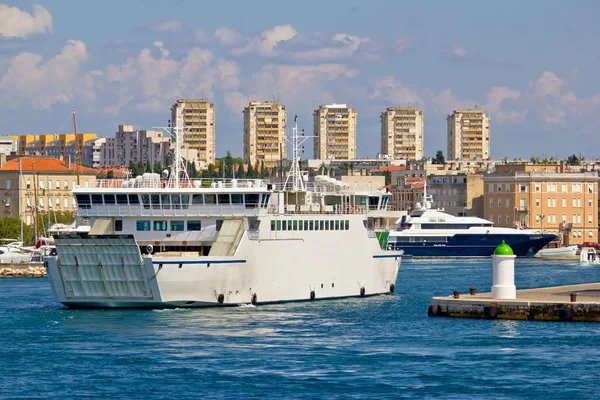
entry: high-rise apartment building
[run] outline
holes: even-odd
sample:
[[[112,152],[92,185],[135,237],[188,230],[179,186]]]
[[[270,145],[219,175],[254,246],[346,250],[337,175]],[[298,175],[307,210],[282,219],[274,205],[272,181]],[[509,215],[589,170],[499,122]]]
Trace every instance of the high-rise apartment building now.
[[[244,108],[243,112],[244,124],[244,162],[253,165],[264,163],[265,167],[272,168],[278,166],[279,161],[286,157],[286,146],[287,112],[285,106],[281,106],[278,102],[251,102],[248,106]]]
[[[356,122],[357,113],[355,109],[349,108],[347,104],[333,104],[331,105],[321,105],[318,109],[313,111],[314,129],[314,158],[319,159],[332,159],[345,160],[356,159]]]
[[[185,130],[183,134],[183,142],[187,144],[190,149],[197,150],[197,163],[202,169],[206,168],[209,164],[214,164],[216,152],[215,143],[215,107],[213,103],[209,103],[208,99],[205,98],[201,99],[180,99],[171,106],[171,123],[174,127],[178,117],[183,115],[183,125]]]
[[[424,140],[424,121],[423,112],[416,109],[416,107],[389,107],[386,111],[381,114],[381,154],[392,159],[421,160],[423,158]]]
[[[465,160],[478,161],[490,159],[490,116],[479,109],[465,109],[463,110],[455,110],[452,114],[447,116],[447,160]]]
[[[43,134],[35,135],[31,134],[17,135],[11,135],[10,137],[18,141],[18,153],[20,156],[29,155],[51,155],[48,153],[56,154],[65,158],[69,155],[65,152],[69,142],[73,141],[74,146],[75,134],[73,133],[69,133],[67,134]],[[81,149],[86,141],[97,138],[97,133],[78,133],[79,147]],[[53,148],[48,151],[47,146]]]

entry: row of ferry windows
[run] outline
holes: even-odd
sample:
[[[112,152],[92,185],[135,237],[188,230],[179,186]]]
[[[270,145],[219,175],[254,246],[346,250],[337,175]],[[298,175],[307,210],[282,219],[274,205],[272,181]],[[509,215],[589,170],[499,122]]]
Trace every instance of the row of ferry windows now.
[[[180,220],[173,220],[169,221],[163,220],[137,220],[136,223],[136,231],[169,231],[184,231],[186,221]],[[187,231],[201,231],[201,220],[188,220],[187,223]]]
[[[292,231],[335,230],[349,230],[349,220],[343,220],[289,220],[280,221],[271,220],[271,231]]]
[[[244,205],[248,208],[265,207],[268,203],[270,195],[269,193],[263,195],[250,193],[250,194],[228,194],[142,194],[140,203],[140,197],[136,194],[76,194],[77,202],[80,208],[88,208],[92,205],[136,205],[143,204],[144,208],[163,209],[188,209],[191,201],[191,205]]]

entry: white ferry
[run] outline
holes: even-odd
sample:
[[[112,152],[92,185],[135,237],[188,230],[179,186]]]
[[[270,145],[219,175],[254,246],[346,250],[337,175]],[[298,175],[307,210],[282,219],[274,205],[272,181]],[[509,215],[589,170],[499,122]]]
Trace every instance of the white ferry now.
[[[443,209],[431,209],[431,199],[426,196],[426,187],[423,203],[417,203],[417,209],[397,221],[397,228],[389,233],[387,245],[388,250],[403,251],[405,255],[415,257],[488,257],[492,255],[496,247],[504,241],[513,249],[514,254],[520,257],[532,257],[541,249],[549,243],[558,237],[553,234],[541,234],[537,231],[500,227],[494,227],[492,222],[478,217],[458,217],[445,213]]]
[[[56,236],[56,255],[44,259],[55,296],[59,302],[69,307],[194,307],[303,301],[371,295],[394,292],[402,253],[383,250],[377,239],[370,214],[386,208],[390,196],[383,191],[355,190],[331,178],[320,177],[308,188],[298,166],[299,136],[293,128],[294,160],[286,185],[279,188],[265,180],[192,180],[179,177],[180,164],[176,163],[174,176],[167,180],[155,174],[148,174],[129,181],[99,180],[96,187],[77,187],[74,191],[80,217],[90,218],[90,232],[69,236]]]

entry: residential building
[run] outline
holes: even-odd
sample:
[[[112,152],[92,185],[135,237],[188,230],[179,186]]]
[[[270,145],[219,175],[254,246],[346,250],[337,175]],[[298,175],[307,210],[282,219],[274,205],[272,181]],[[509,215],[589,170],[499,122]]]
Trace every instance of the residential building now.
[[[57,148],[59,153],[58,156],[63,156],[64,159],[67,155],[65,151],[67,143],[75,140],[75,133],[69,133],[67,134],[44,134],[34,135],[30,134],[18,135],[11,135],[10,137],[18,141],[18,153],[20,156],[31,155],[47,155],[47,146],[51,143],[53,148]],[[79,143],[81,149],[83,147],[83,143],[89,140],[98,138],[96,133],[78,133]],[[52,143],[52,142],[59,141],[56,143]]]
[[[424,191],[424,178],[416,178],[408,177],[397,186],[392,185],[390,189],[391,196],[388,208],[392,211],[406,211],[408,214],[417,208],[417,203],[422,203]]]
[[[135,130],[133,125],[119,125],[119,129],[115,134],[115,138],[106,138],[102,141],[91,144],[97,147],[97,155],[99,166],[128,166],[132,163],[137,164],[141,162],[144,166],[150,165],[151,168],[156,164],[166,165],[169,160],[173,145],[170,137],[164,134],[164,132],[155,130]],[[198,154],[194,151],[193,155]]]
[[[597,173],[588,172],[580,173],[563,173],[564,164],[557,165],[506,164],[497,166],[497,173],[484,176],[484,211],[485,217],[500,226],[528,228],[538,230],[543,233],[554,233],[559,235],[563,244],[580,244],[598,241],[598,186],[599,178]]]
[[[180,99],[171,106],[171,125],[175,126],[178,117],[183,117],[183,126],[185,130],[183,133],[183,141],[188,144],[190,149],[197,150],[197,162],[203,170],[210,164],[214,164],[216,152],[215,139],[215,108],[214,104],[209,102],[207,98],[199,99]]]
[[[244,162],[249,163],[254,166],[264,163],[265,167],[269,168],[278,167],[281,160],[286,159],[287,151],[286,143],[287,121],[287,112],[286,107],[279,104],[279,102],[259,102],[253,101],[243,110],[244,126]]]
[[[314,132],[314,158],[321,159],[352,160],[356,158],[356,133],[357,113],[355,109],[349,108],[347,104],[332,104],[330,105],[322,105],[313,112]]]
[[[72,192],[77,183],[76,166],[66,161],[49,157],[20,157],[7,161],[3,155],[0,159],[0,193],[2,193],[3,211],[4,217],[21,218],[28,225],[33,223],[36,207],[40,213],[68,211],[75,212],[76,206]],[[97,170],[80,165],[79,169],[81,185],[95,186]]]
[[[427,193],[431,195],[434,203],[433,207],[442,208],[448,213],[455,216],[476,216],[482,218],[484,217],[484,206],[483,208],[484,193],[483,174],[464,174],[462,175],[454,175],[428,176],[427,183]]]
[[[12,137],[8,136],[0,136],[0,154],[10,155],[12,154],[16,154],[18,150],[18,140]]]
[[[83,146],[82,164],[94,168],[98,168],[102,165],[102,156],[101,158],[102,147],[106,142],[106,138],[101,138],[99,139],[94,139],[86,141]]]
[[[424,144],[424,121],[423,112],[416,109],[416,107],[389,107],[386,111],[381,114],[381,155],[388,156],[393,159],[420,160],[423,158]]]
[[[466,109],[462,110],[456,110],[447,117],[447,160],[463,160],[478,161],[490,159],[490,116],[479,109]]]

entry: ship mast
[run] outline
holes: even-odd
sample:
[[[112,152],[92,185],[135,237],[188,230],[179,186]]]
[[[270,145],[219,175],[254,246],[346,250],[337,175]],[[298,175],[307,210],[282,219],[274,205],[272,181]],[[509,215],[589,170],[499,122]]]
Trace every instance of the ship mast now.
[[[171,121],[170,126],[166,127],[154,127],[163,129],[170,134],[175,144],[174,159],[172,163],[172,170],[169,177],[168,186],[171,187],[175,187],[179,188],[181,180],[183,180],[184,187],[189,187],[190,181],[186,166],[181,153],[181,146],[183,142],[184,124],[184,115],[183,117],[185,103],[178,103],[173,106],[176,107],[175,121]]]
[[[35,243],[37,243],[37,241],[40,235],[39,216],[39,212],[37,192],[37,185],[35,167],[35,163],[33,159],[32,161],[32,172],[33,178],[34,200],[34,204],[35,216],[34,220],[36,237],[35,238]]]
[[[291,143],[293,156],[290,170],[285,182],[284,189],[288,189],[288,182],[291,182],[291,189],[294,191],[305,191],[306,189],[301,173],[300,166],[299,166],[301,146],[307,139],[315,137],[316,136],[304,136],[304,132],[302,129],[302,136],[299,135],[297,121],[297,114],[294,119],[294,126],[292,130],[292,135],[291,140],[286,138],[287,141]]]
[[[78,187],[80,184],[80,170],[79,166],[80,162],[80,150],[81,152],[80,145],[77,131],[76,112],[74,107],[73,109],[73,119],[74,129],[75,143],[75,147],[76,155],[75,153],[76,175],[76,180]]]

